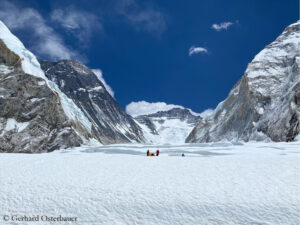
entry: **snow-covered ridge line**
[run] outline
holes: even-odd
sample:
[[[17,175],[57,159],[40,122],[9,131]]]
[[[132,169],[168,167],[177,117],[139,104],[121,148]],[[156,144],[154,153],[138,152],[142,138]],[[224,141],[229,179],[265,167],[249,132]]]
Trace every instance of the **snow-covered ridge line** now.
[[[199,116],[200,114],[201,113],[197,113],[188,108],[183,107],[183,106],[171,104],[168,104],[164,102],[154,102],[152,103],[144,101],[140,101],[136,102],[132,102],[126,106],[126,112],[130,115],[134,117],[142,115],[148,115],[153,114],[159,112],[163,112],[168,111],[175,108],[185,109],[189,110],[191,114],[195,116]]]
[[[28,51],[20,40],[14,35],[13,35],[3,22],[0,19],[0,38],[11,51],[18,55],[21,59],[22,70],[26,73],[35,76],[45,79],[47,79],[46,78],[43,72],[40,68],[39,63],[35,56],[29,51]]]
[[[10,31],[0,19],[0,38],[4,43],[7,47],[9,49],[13,52],[20,57],[22,70],[27,74],[41,78],[46,81],[48,87],[59,95],[63,109],[68,118],[72,119],[71,120],[80,122],[86,129],[91,132],[92,125],[90,121],[86,118],[82,111],[76,106],[72,100],[67,97],[64,93],[62,93],[55,83],[47,79],[37,59],[34,54],[27,50],[21,41],[13,34]]]
[[[246,72],[248,78],[255,78],[258,76],[281,75],[279,74],[285,73],[284,68],[274,67],[265,69],[262,65],[258,70],[257,68],[263,61],[267,60],[271,63],[276,62],[279,60],[284,60],[287,58],[294,58],[298,54],[299,54],[298,50],[300,45],[300,33],[294,30],[300,25],[300,21],[296,22],[296,23],[289,25],[277,39],[267,46],[254,57],[253,61],[249,65]]]

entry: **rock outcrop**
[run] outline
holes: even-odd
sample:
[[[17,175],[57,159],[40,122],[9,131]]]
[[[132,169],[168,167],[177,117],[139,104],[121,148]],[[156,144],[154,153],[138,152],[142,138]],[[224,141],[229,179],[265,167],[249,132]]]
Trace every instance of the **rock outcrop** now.
[[[75,106],[73,102],[60,92],[56,85],[49,81],[44,75],[34,55],[26,49],[22,43],[10,32],[4,24],[0,21],[0,152],[13,152],[36,153],[52,151],[58,149],[79,146],[83,143],[95,137],[92,130],[92,124],[87,120],[79,109]]]
[[[299,123],[300,119],[300,20],[298,22],[287,27],[281,35],[277,39],[258,54],[249,65],[244,75],[233,88],[226,99],[218,105],[212,117],[206,120],[200,121],[187,138],[185,142],[205,142],[228,141],[293,141],[300,131],[300,127]]]

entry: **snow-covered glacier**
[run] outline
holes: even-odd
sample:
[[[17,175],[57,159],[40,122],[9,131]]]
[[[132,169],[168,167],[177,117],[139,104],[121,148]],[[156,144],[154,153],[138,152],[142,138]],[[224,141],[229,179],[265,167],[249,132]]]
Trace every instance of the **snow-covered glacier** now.
[[[288,143],[233,143],[209,143],[155,146],[138,144],[114,145],[95,147],[82,147],[43,154],[32,155],[26,154],[12,154],[2,153],[0,159],[0,178],[1,182],[0,191],[0,224],[49,224],[40,222],[33,222],[5,223],[2,219],[3,215],[46,215],[56,217],[60,215],[67,217],[76,217],[78,221],[62,224],[89,224],[93,225],[104,224],[170,224],[235,225],[239,224],[246,225],[260,224],[271,225],[298,225],[300,221],[300,164],[299,143],[292,142]],[[159,157],[146,157],[147,148],[153,152],[158,148],[161,153]],[[181,157],[183,152],[186,157]]]
[[[278,38],[259,53],[248,66],[244,76],[237,83],[230,92],[227,98],[219,104],[214,113],[210,118],[200,121],[190,134],[186,141],[189,142],[205,142],[228,141],[248,141],[252,140],[261,141],[293,141],[299,135],[300,129],[300,26],[300,20],[298,22],[288,26]]]

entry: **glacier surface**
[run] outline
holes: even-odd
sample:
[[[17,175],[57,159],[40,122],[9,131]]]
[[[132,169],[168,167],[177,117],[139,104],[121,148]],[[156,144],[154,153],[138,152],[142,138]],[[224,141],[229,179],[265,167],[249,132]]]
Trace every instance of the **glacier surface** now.
[[[1,215],[19,214],[24,215],[78,216],[78,221],[69,224],[190,224],[213,225],[234,225],[238,224],[249,225],[257,224],[296,225],[300,223],[300,152],[299,143],[225,143],[191,144],[161,146],[136,144],[103,146],[99,147],[83,147],[44,154],[35,155],[6,153],[1,154],[0,161],[0,209]],[[158,157],[145,157],[146,150],[155,151],[158,147],[162,154]],[[187,157],[179,157],[183,152]],[[24,225],[33,223],[22,222]]]

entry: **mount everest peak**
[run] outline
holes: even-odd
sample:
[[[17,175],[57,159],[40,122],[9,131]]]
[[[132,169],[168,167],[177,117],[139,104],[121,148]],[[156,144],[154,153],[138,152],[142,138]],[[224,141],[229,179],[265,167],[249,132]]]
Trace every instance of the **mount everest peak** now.
[[[106,88],[107,87],[92,70],[78,62],[73,60],[60,60],[62,61],[51,63],[53,62],[42,61],[41,65],[47,77],[58,85],[62,92],[66,94],[82,111],[94,126],[97,139],[104,144],[110,144],[136,142],[143,142],[144,138],[142,130],[129,115],[128,116],[111,95]]]

